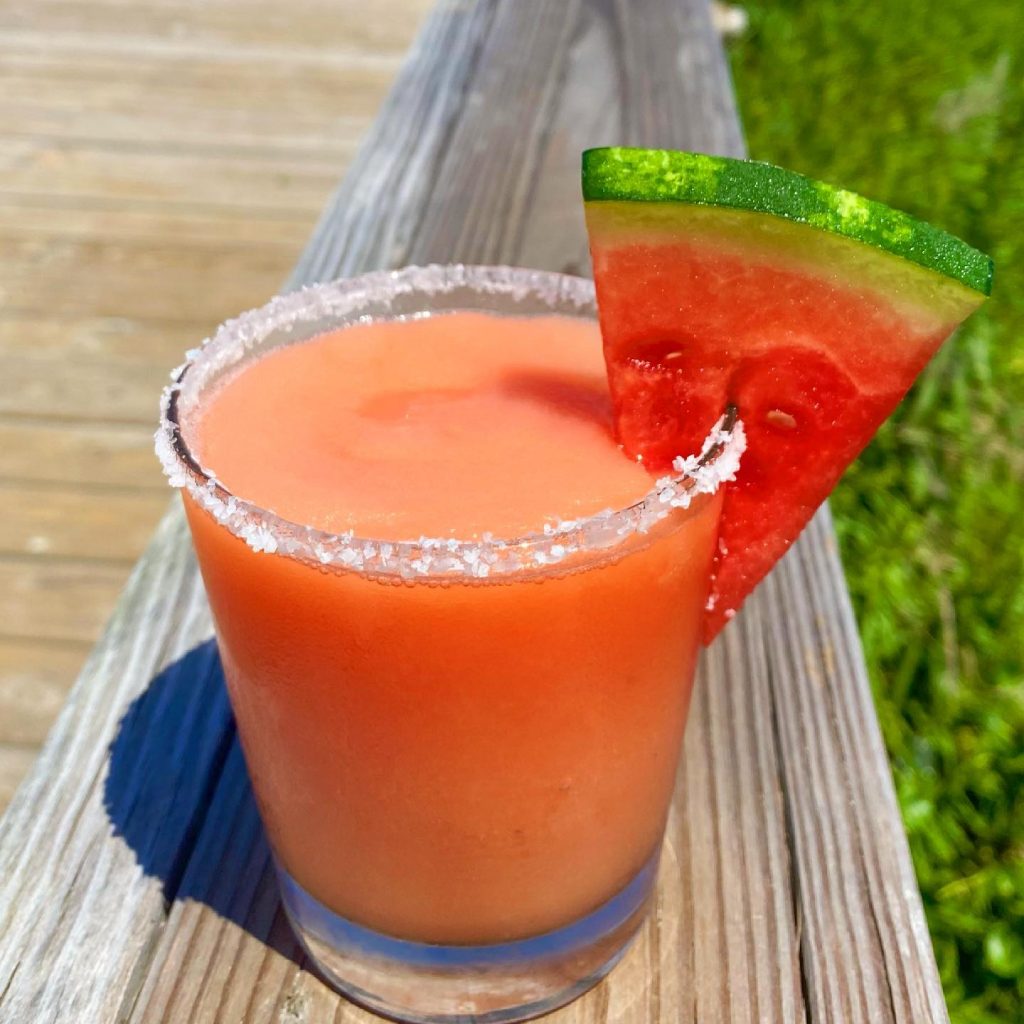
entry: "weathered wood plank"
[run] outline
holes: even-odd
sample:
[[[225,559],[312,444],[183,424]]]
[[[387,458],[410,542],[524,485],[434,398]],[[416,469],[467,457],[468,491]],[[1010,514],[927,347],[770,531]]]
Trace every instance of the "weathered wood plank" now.
[[[797,546],[767,581],[759,600],[767,615],[770,665],[784,785],[791,820],[793,855],[798,874],[804,926],[803,957],[806,982],[816,1019],[915,1022],[948,1020],[886,757],[876,719],[855,622],[842,574],[828,509],[821,510]]]
[[[0,638],[0,742],[37,747],[43,740],[64,702],[75,678],[84,663],[89,650],[89,644],[70,644],[58,646],[41,641],[18,641]]]
[[[805,1019],[799,967],[800,931],[790,873],[784,800],[778,776],[779,751],[772,727],[772,696],[768,688],[762,626],[755,604],[704,657],[684,750],[682,801],[687,814],[679,827],[677,846],[689,845],[690,901],[694,914],[687,942],[693,963],[692,992],[694,1021],[795,1021]]]
[[[245,212],[247,219],[258,221],[263,210],[280,219],[284,211],[305,222],[317,214],[335,184],[337,160],[312,163],[291,153],[225,156],[184,151],[175,153],[124,152],[114,161],[103,145],[55,143],[50,139],[0,139],[0,201],[16,205],[58,201],[66,212],[69,200],[88,201],[114,212],[125,204],[178,210],[195,208]],[[348,163],[364,130],[358,129],[341,148],[340,159]]]
[[[50,144],[56,149],[73,140],[112,153],[161,153],[172,161],[185,152],[275,160],[283,158],[332,161],[336,174],[354,139],[364,131],[428,0],[376,0],[371,11],[359,3],[295,2],[285,10],[264,0],[235,3],[170,4],[50,3],[0,6],[0,136]]]
[[[48,355],[8,353],[4,358],[5,389],[0,394],[0,413],[12,417],[44,417],[56,420],[80,419],[110,423],[146,425],[154,422],[154,399],[167,379],[167,368],[145,363],[72,356],[58,362]]]
[[[71,0],[36,0],[30,5],[9,4],[0,9],[0,31],[18,39],[20,33],[45,34],[49,39],[66,40],[79,49],[97,49],[127,37],[152,41],[164,39],[195,48],[216,49],[228,53],[249,49],[309,52],[342,67],[360,63],[387,64],[394,69],[401,60],[410,34],[407,27],[394,23],[394,18],[420,17],[429,7],[427,0],[404,0],[400,5],[391,0],[377,0],[378,7],[391,8],[392,17],[367,18],[361,5],[303,1],[284,8],[264,0],[247,5],[246,16],[241,18],[231,4],[203,2],[195,16],[183,19],[181,7],[161,3],[133,4],[82,3]]]
[[[34,747],[8,743],[0,741],[0,814],[6,808],[24,775],[28,770],[36,756],[36,751]]]
[[[0,266],[0,299],[13,309],[46,308],[55,316],[113,316],[216,321],[228,304],[237,311],[267,299],[278,287],[282,257],[275,247],[233,243],[228,240],[199,247],[182,242],[123,239],[108,242],[99,238],[53,238],[44,243],[16,236],[3,239],[4,250]],[[77,273],[81,267],[89,267],[89,274]],[[94,283],[101,278],[105,283],[101,290]]]
[[[185,114],[164,123],[141,105],[133,111],[98,111],[86,120],[76,110],[33,103],[7,104],[0,95],[0,133],[6,137],[44,138],[55,144],[66,142],[102,144],[113,152],[121,150],[170,153],[186,149],[191,152],[223,156],[276,156],[282,152],[319,157],[335,151],[341,160],[352,144],[348,141],[363,128],[365,122],[361,117],[342,125],[343,133],[338,143],[324,142],[325,123],[323,118],[278,115],[272,110],[259,119],[233,116],[231,112],[188,119]]]
[[[98,239],[112,248],[121,244],[193,248],[200,253],[209,248],[222,251],[227,247],[261,246],[283,263],[301,249],[309,230],[310,216],[293,208],[267,207],[257,210],[196,203],[96,196],[22,195],[0,192],[0,245],[13,247],[18,243],[43,272],[54,252],[67,256],[70,243],[88,244]],[[171,290],[182,283],[169,274],[164,286]],[[74,314],[63,319],[85,322],[90,318]],[[109,287],[98,277],[93,280],[97,288]],[[146,314],[148,319],[160,320],[155,310]],[[92,279],[93,271],[87,264],[84,271]],[[182,311],[177,311],[173,319],[182,320]],[[60,315],[58,309],[46,315]],[[120,284],[115,278],[110,287]]]
[[[104,561],[123,562],[127,568],[140,556],[166,508],[167,496],[155,491],[117,491],[107,488],[33,487],[21,482],[7,486],[0,480],[0,504],[5,512],[0,524],[0,554],[34,554],[56,559],[82,557]]]
[[[157,1021],[234,1019],[247,1021],[288,1019],[281,1011],[287,1006],[294,1020],[306,1020],[310,1006],[316,1006],[323,1021],[337,1009],[337,999],[319,983],[309,987],[305,973],[298,968],[304,957],[283,916],[269,864],[269,854],[239,748],[233,745],[211,804],[211,812],[223,816],[224,828],[204,828],[181,883],[181,887],[130,1020]],[[193,959],[212,966],[210,971],[181,971],[182,964]],[[234,984],[230,976],[238,971],[246,980],[242,985]],[[377,1019],[358,1010],[355,1015],[367,1022]]]
[[[465,100],[464,90],[477,58],[476,50],[487,19],[474,9],[463,18],[450,2],[426,26],[403,72],[347,176],[326,207],[311,240],[289,280],[294,285],[371,268],[397,265],[410,250],[410,241],[422,217],[459,104]],[[428,55],[442,52],[438,47],[452,46],[451,60],[430,68]]]
[[[58,642],[69,641],[76,644],[91,643],[102,630],[128,575],[127,565],[18,557],[0,556],[0,636]]]
[[[67,54],[29,44],[8,46],[0,77],[5,103],[28,103],[33,109],[73,110],[76,90],[93,115],[116,114],[140,117],[140,101],[159,99],[168,123],[152,127],[135,142],[142,144],[165,133],[187,130],[187,111],[203,104],[203,119],[210,118],[209,127],[233,128],[238,133],[251,125],[256,135],[243,149],[269,145],[260,138],[282,130],[310,132],[316,119],[330,122],[339,129],[368,126],[397,66],[397,59],[346,57],[325,44],[326,63],[301,68],[300,82],[296,81],[296,67],[287,48],[274,56],[232,49],[220,54],[135,52],[121,44],[116,53],[84,52],[69,60]],[[313,159],[315,165],[327,163],[346,133],[342,131],[337,139],[326,139]],[[270,113],[270,122],[261,128],[257,116],[258,109]],[[231,15],[237,21],[253,21],[257,12]],[[85,124],[75,136],[88,142]],[[286,115],[297,117],[298,124],[288,128]],[[166,73],[154,76],[154,65]]]
[[[166,502],[166,482],[153,456],[152,431],[146,426],[120,426],[35,422],[6,421],[0,416],[0,484],[51,484],[65,487],[79,485],[96,490],[104,488],[147,490],[159,495]],[[34,531],[34,523],[30,523],[27,530]]]
[[[137,362],[153,367],[174,367],[184,351],[209,333],[211,326],[207,321],[174,320],[164,321],[151,317],[133,319],[121,316],[72,318],[55,316],[41,311],[4,309],[0,313],[0,351],[4,354],[50,356],[56,365],[68,358],[106,362]]]

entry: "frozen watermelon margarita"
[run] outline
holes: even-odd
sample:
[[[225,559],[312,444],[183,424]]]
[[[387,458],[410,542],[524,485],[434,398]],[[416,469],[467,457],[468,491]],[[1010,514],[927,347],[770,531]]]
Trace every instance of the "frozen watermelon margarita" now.
[[[227,323],[187,361],[164,396],[157,448],[173,485],[181,487],[243,747],[293,927],[325,975],[360,1003],[401,1019],[514,1021],[568,1002],[611,969],[642,921],[655,878],[699,645],[712,639],[792,540],[946,335],[985,298],[992,273],[986,257],[953,238],[894,211],[771,167],[683,153],[609,149],[584,154],[584,190],[597,287],[562,275],[505,268],[415,267],[302,289]]]

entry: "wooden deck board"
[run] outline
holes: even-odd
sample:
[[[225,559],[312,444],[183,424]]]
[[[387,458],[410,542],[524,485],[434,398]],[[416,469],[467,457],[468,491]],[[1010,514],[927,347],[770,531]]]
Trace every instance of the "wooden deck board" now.
[[[23,777],[27,773],[35,758],[37,751],[34,744],[12,744],[0,741],[0,805],[6,806],[16,791]]]
[[[0,448],[0,742],[18,746],[0,749],[0,811],[60,704],[167,500],[151,444],[157,394],[170,368],[220,320],[276,292],[298,255],[322,206],[368,128],[429,4],[427,0],[295,0],[284,7],[269,0],[211,0],[189,5],[163,0],[0,0]]]
[[[101,632],[124,584],[128,570],[123,562],[96,561],[88,559],[53,559],[40,555],[16,556],[0,554],[0,638],[33,639],[56,643],[71,642],[77,646],[92,643]]]
[[[90,643],[55,646],[50,642],[35,640],[15,640],[0,637],[0,743],[18,744],[32,749],[42,743],[89,651]]]
[[[154,418],[154,388],[158,393],[167,378],[167,368],[155,364],[74,356],[58,360],[47,354],[9,352],[5,354],[3,370],[7,386],[0,396],[0,415],[23,422],[39,417],[66,421],[84,420],[96,424],[123,424],[150,425]]]
[[[333,3],[328,0],[305,0],[285,6],[268,0],[216,1],[187,6],[169,3],[85,2],[78,0],[33,0],[31,4],[7,3],[0,11],[0,32],[19,33],[34,40],[39,32],[68,39],[68,45],[82,51],[125,46],[136,41],[159,52],[170,41],[188,51],[215,49],[226,57],[250,49],[303,55],[320,62],[350,66],[358,62],[379,63],[387,60],[396,70],[428,5],[411,2],[373,4]]]
[[[147,424],[132,425],[92,424],[78,422],[53,422],[37,419],[28,423],[0,419],[0,489],[49,484],[64,488],[76,486],[94,493],[125,491],[135,496],[154,493],[166,500],[166,481],[152,457],[152,432]],[[30,526],[36,519],[26,520]]]
[[[142,553],[152,533],[153,526],[167,506],[166,494],[150,489],[116,489],[103,486],[39,486],[18,481],[7,485],[0,483],[0,499],[4,512],[0,522],[0,555],[40,555],[53,560],[81,557],[131,566]]]
[[[135,319],[124,317],[59,317],[44,311],[8,309],[0,309],[0,350],[5,354],[52,356],[57,363],[68,357],[134,362],[173,368],[185,348],[196,338],[204,336],[209,330],[208,323],[181,317],[164,321],[154,317]]]
[[[702,660],[658,889],[658,906],[624,961],[606,982],[551,1020],[589,1024],[818,1022],[947,1024],[944,1006],[828,517],[826,509]],[[0,825],[0,997],[0,1019],[52,1022],[134,1021],[361,1022],[371,1019],[331,992],[309,970],[281,919],[263,840],[211,643],[209,617],[179,509],[165,516],[33,769]],[[517,262],[558,269],[585,265],[576,194],[579,148],[601,142],[677,145],[735,154],[744,152],[723,59],[703,0],[649,0],[640,20],[626,0],[447,0],[432,16],[382,113],[297,264],[292,284],[394,263],[457,258]],[[71,608],[64,629],[84,633]]]
[[[213,154],[178,152],[128,151],[113,161],[101,145],[56,143],[48,139],[9,139],[0,141],[0,201],[12,206],[33,204],[76,208],[87,204],[87,210],[154,210],[171,222],[177,213],[214,208],[211,212],[267,213],[271,218],[317,214],[335,180],[333,163],[305,160],[301,154],[274,151],[229,159]],[[335,160],[351,158],[358,140],[356,132],[339,144]],[[37,225],[27,216],[20,227],[28,231]]]

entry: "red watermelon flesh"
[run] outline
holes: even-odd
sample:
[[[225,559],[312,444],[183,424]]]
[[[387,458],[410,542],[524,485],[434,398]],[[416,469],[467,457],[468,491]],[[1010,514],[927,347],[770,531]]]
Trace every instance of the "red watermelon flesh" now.
[[[893,263],[887,276],[858,263],[856,251],[823,265],[820,252],[803,253],[791,238],[743,236],[734,230],[719,238],[705,223],[698,232],[677,230],[678,207],[666,213],[669,230],[657,225],[652,204],[645,204],[645,223],[632,230],[618,203],[588,203],[588,219],[601,326],[619,439],[626,452],[657,471],[667,468],[675,456],[697,451],[727,404],[737,405],[748,441],[737,480],[728,486],[721,521],[719,546],[703,632],[709,643],[791,543],[898,402],[939,345],[982,298],[962,288],[936,302],[936,274],[848,239],[828,239],[828,244],[869,250],[873,259]],[[730,212],[733,224],[747,216],[768,222],[773,218]]]

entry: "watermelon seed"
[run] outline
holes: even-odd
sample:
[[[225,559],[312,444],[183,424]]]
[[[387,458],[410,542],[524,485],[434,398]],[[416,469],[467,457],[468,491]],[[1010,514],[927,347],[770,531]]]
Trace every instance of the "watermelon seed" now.
[[[797,425],[796,419],[790,414],[778,409],[773,409],[768,412],[765,417],[766,421],[774,426],[781,427],[788,429],[794,429]]]

